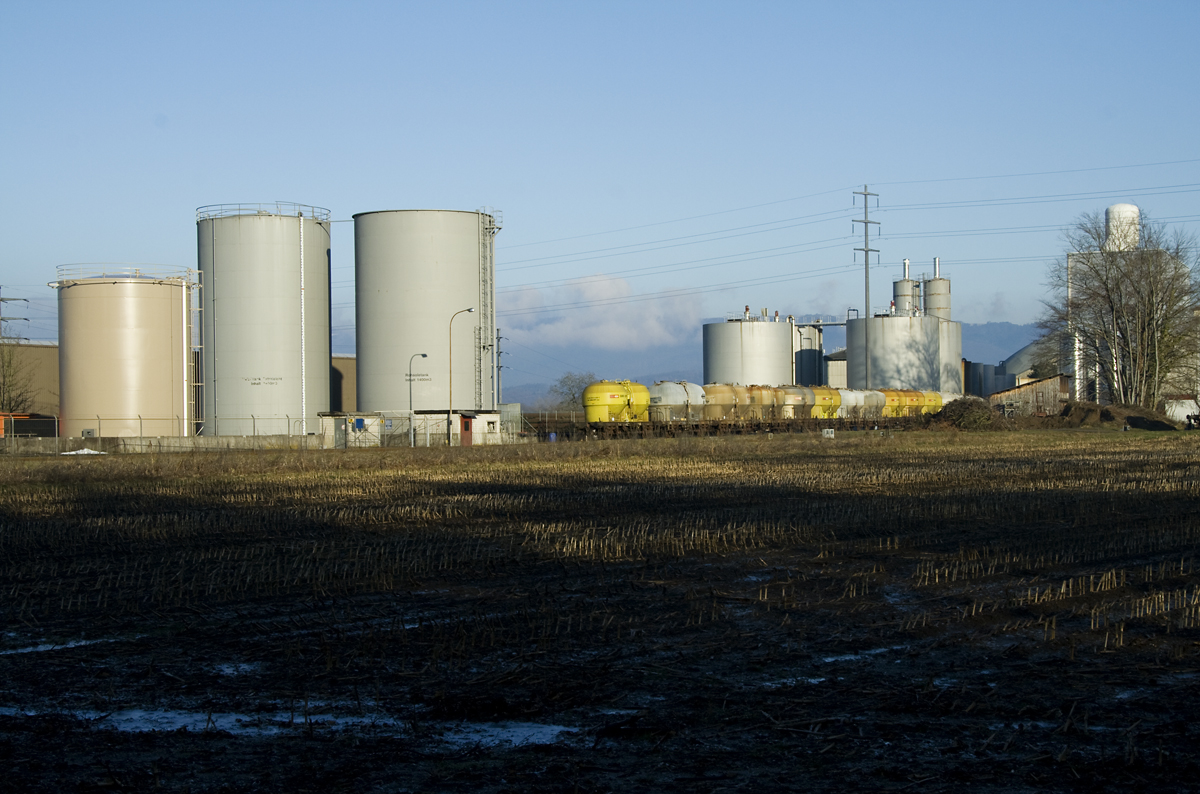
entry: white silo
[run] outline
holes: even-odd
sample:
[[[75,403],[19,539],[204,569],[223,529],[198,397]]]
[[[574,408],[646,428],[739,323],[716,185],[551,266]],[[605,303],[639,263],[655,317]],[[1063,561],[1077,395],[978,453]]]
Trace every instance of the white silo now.
[[[1105,230],[1106,234],[1103,251],[1124,251],[1136,249],[1138,245],[1140,236],[1140,210],[1136,205],[1121,203],[1106,208],[1105,215]]]
[[[501,229],[493,215],[483,212],[428,210],[399,210],[355,213],[355,272],[358,411],[402,412],[409,410],[409,363],[414,362],[411,409],[418,411],[447,411],[452,387],[454,411],[495,411],[495,342],[494,235]]]
[[[940,272],[940,258],[935,257],[934,262],[935,274],[933,279],[923,281],[924,309],[925,313],[947,321],[951,319],[950,281],[941,277]]]
[[[910,278],[909,267],[910,263],[908,259],[903,259],[903,278],[894,282],[893,287],[893,309],[895,314],[909,316],[915,313],[918,306],[918,300],[919,290],[915,290],[917,284]]]
[[[768,321],[765,308],[762,318],[751,317],[748,306],[743,316],[722,322],[704,324],[702,329],[704,383],[773,386],[791,385],[795,383],[795,326],[792,321],[780,322],[776,312],[775,322]]]
[[[297,203],[209,205],[197,210],[199,268],[201,272],[201,329],[204,393],[204,435],[301,435],[320,431],[318,413],[328,411],[330,359],[330,211]]]
[[[146,265],[138,266],[75,265],[59,267],[55,286],[58,298],[60,404],[61,432],[66,436],[136,437],[189,436],[195,421],[191,371],[193,270],[168,266]]]

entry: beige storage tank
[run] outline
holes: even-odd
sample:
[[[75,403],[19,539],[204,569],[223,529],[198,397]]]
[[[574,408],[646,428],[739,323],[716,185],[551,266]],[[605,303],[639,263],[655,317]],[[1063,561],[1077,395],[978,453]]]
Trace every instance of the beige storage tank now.
[[[774,418],[775,412],[775,391],[773,387],[754,385],[746,388],[748,400],[747,411],[743,414],[744,418],[770,420]]]
[[[708,420],[716,421],[734,419],[737,414],[737,396],[732,386],[727,384],[706,384],[704,388],[705,397],[704,418]]]
[[[195,281],[193,270],[164,266],[131,266],[76,265],[59,267],[57,280],[58,310],[61,432],[64,436],[133,437],[190,436],[196,418],[191,398],[192,298]]]
[[[780,393],[777,397],[777,406],[780,418],[785,419],[801,418],[806,419],[811,418],[811,410],[815,402],[814,392],[811,388],[800,386],[790,386],[779,389]]]

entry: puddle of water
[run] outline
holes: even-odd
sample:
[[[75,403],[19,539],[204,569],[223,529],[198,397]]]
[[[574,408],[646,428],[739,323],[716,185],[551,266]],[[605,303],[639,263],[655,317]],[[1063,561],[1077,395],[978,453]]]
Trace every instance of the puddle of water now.
[[[185,729],[191,732],[220,731],[240,736],[273,736],[289,731],[304,730],[310,725],[319,730],[343,730],[353,728],[369,728],[395,736],[412,734],[407,725],[390,718],[362,717],[358,716],[336,717],[330,714],[309,714],[307,723],[301,713],[279,712],[254,715],[235,713],[204,713],[179,710],[126,709],[108,713],[92,710],[62,712],[27,710],[0,706],[0,716],[29,716],[58,713],[92,721],[97,727],[129,732],[174,731]],[[513,746],[547,744],[555,742],[564,734],[573,734],[577,729],[565,726],[516,722],[492,723],[440,723],[429,726],[439,741],[455,746]]]
[[[140,637],[120,638],[113,637],[88,640],[79,640],[57,643],[43,643],[38,645],[0,651],[0,655],[6,655],[43,652],[111,642],[140,639]]]
[[[517,746],[533,744],[537,745],[554,743],[563,733],[574,733],[576,729],[563,726],[532,723],[508,722],[499,723],[463,723],[449,727],[441,737],[443,741],[458,746],[479,744],[484,746],[507,745]]]
[[[823,677],[811,677],[809,678],[797,677],[768,682],[763,685],[766,688],[780,688],[786,686],[794,686],[800,684],[816,685],[826,681],[827,679]]]
[[[825,663],[845,661],[858,661],[862,660],[866,657],[877,655],[891,651],[908,649],[909,645],[898,645],[868,650],[856,653],[825,657],[820,660]]]

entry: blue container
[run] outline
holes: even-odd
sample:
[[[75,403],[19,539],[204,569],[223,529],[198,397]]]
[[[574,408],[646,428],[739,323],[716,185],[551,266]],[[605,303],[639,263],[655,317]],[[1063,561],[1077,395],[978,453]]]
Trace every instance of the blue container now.
[[[551,431],[548,435],[547,441],[551,442],[557,442],[557,433]]]

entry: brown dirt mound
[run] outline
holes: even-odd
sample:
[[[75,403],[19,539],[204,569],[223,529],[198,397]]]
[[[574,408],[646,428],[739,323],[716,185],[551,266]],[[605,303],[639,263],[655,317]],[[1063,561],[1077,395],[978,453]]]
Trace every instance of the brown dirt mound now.
[[[1022,429],[1068,429],[1089,428],[1116,430],[1127,425],[1133,429],[1163,431],[1180,429],[1165,414],[1138,406],[1120,405],[1101,405],[1089,402],[1072,402],[1066,404],[1059,415],[1050,417],[1018,417],[1015,424]]]
[[[1014,429],[1013,423],[991,407],[989,403],[980,398],[966,395],[947,404],[933,418],[934,423],[967,431],[997,431]]]
[[[1063,420],[1057,426],[1074,427],[1119,427],[1127,425],[1132,428],[1142,430],[1171,431],[1179,428],[1163,414],[1140,406],[1126,405],[1102,405],[1086,402],[1067,403],[1058,419]]]

